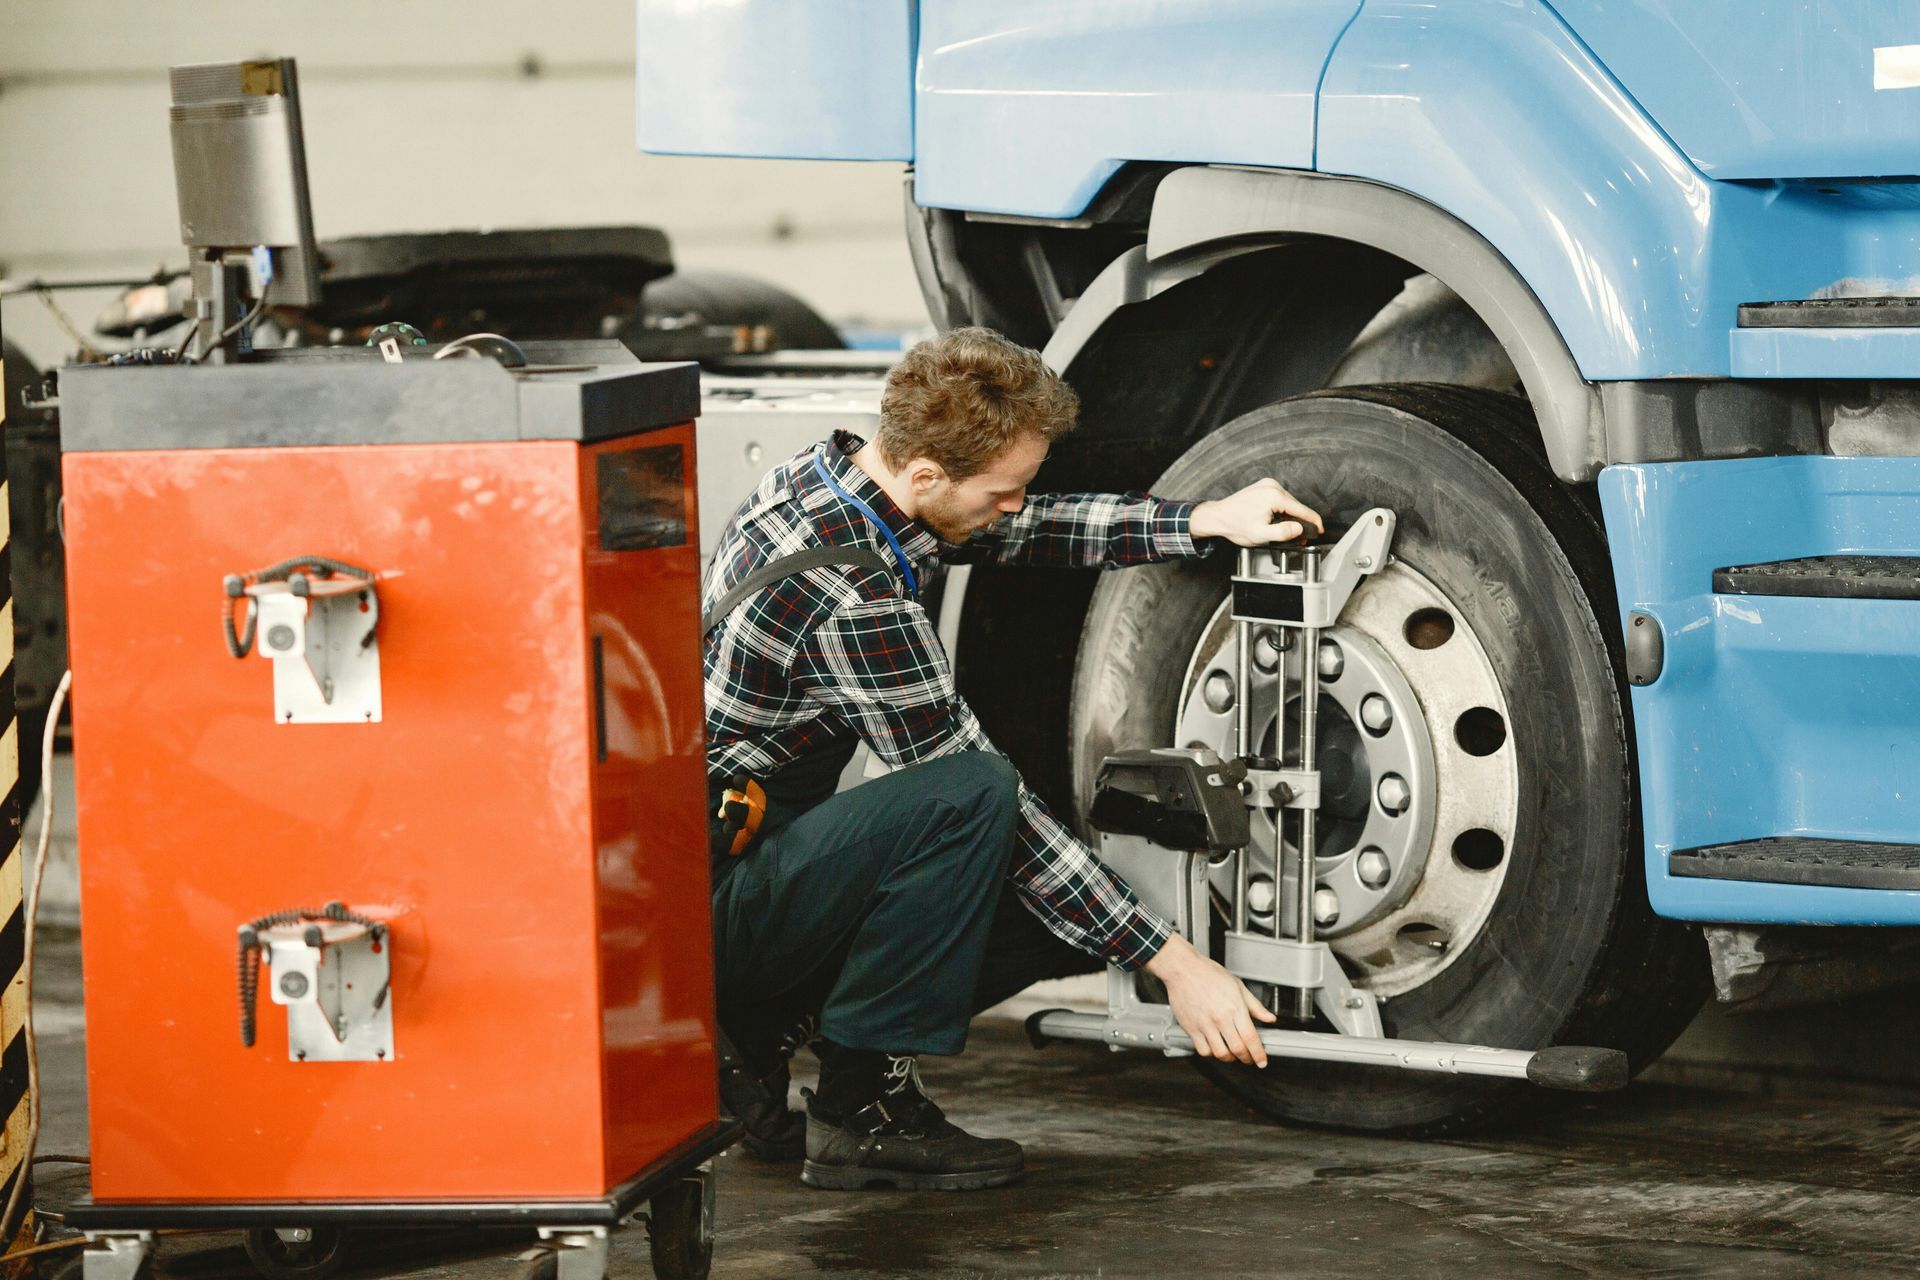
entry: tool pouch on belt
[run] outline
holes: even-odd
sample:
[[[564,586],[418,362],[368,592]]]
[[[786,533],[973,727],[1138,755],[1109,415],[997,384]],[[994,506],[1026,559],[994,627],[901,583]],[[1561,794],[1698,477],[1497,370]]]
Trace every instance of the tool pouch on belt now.
[[[717,805],[709,815],[710,852],[715,856],[739,857],[748,850],[759,835],[766,818],[767,796],[761,784],[751,777],[743,776],[720,788]]]
[[[850,737],[786,765],[764,778],[742,774],[731,777],[715,776],[709,779],[709,846],[714,863],[751,855],[755,848],[834,793],[841,773],[852,757],[857,740]]]

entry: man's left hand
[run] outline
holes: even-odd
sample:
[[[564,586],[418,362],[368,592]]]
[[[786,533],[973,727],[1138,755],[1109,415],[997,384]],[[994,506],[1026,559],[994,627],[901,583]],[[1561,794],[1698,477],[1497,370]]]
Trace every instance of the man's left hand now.
[[[1295,498],[1276,479],[1265,478],[1225,498],[1200,503],[1190,512],[1190,534],[1195,540],[1221,536],[1242,547],[1254,547],[1301,538],[1310,523],[1316,532],[1325,533],[1321,516]]]

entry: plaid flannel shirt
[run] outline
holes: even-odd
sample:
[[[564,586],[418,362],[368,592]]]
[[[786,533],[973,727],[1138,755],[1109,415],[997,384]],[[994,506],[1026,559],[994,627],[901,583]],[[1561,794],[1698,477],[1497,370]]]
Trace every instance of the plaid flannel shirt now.
[[[859,737],[887,764],[901,767],[970,749],[995,750],[956,687],[947,654],[924,607],[907,594],[904,578],[858,566],[829,565],[782,580],[753,595],[705,638],[704,663],[709,772],[714,776],[769,775],[794,760]],[[1163,501],[1142,495],[1039,495],[964,545],[948,544],[905,514],[850,458],[865,442],[843,431],[773,469],[737,512],[722,537],[704,583],[703,608],[709,608],[736,582],[772,559],[818,545],[869,547],[894,560],[880,529],[821,480],[813,461],[818,455],[840,486],[861,498],[889,527],[923,583],[936,564],[985,560],[1066,567],[1134,565],[1202,554],[1189,535],[1190,503]],[[1140,903],[1131,889],[1021,782],[1017,844],[1009,872],[1023,902],[1056,936],[1130,969],[1144,965],[1170,937],[1171,925]]]

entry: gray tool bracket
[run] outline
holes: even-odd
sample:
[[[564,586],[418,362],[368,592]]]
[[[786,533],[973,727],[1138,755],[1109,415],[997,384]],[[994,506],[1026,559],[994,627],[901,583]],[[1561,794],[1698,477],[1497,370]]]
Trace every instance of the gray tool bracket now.
[[[274,717],[278,723],[375,723],[382,719],[377,590],[372,582],[338,579],[312,583],[308,593],[298,595],[282,582],[252,584],[246,589],[258,611],[259,654],[273,662]]]
[[[1382,507],[1369,510],[1331,547],[1266,547],[1243,550],[1232,584],[1232,620],[1321,630],[1334,624],[1361,580],[1386,565],[1396,524],[1394,513]]]
[[[353,921],[313,920],[269,926],[258,937],[269,976],[268,988],[273,1002],[286,1007],[290,1061],[299,1062],[391,1062],[395,1055],[391,991],[390,938]]]
[[[1273,884],[1286,887],[1268,936],[1253,929],[1247,905],[1256,880],[1251,846],[1237,852],[1228,967],[1245,978],[1294,989],[1293,1015],[1304,1021],[1318,1010],[1343,1029],[1359,1035],[1381,1024],[1372,996],[1347,986],[1342,974],[1338,992],[1328,985],[1340,971],[1337,961],[1315,939],[1314,897],[1321,776],[1318,766],[1319,638],[1322,630],[1334,624],[1363,579],[1387,566],[1396,522],[1394,512],[1378,507],[1365,512],[1332,546],[1266,547],[1243,550],[1231,584],[1230,611],[1237,650],[1236,751],[1249,765],[1247,800],[1253,807],[1272,811],[1275,825]],[[1256,759],[1250,714],[1253,654],[1257,631],[1280,627],[1295,633],[1300,657],[1295,741],[1288,743],[1287,698],[1281,696],[1273,733],[1275,760]],[[1279,866],[1283,809],[1296,813],[1296,834],[1289,872]],[[1317,967],[1289,954],[1287,946],[1316,951]]]
[[[1319,809],[1321,801],[1321,777],[1319,772],[1299,769],[1266,769],[1248,768],[1246,779],[1246,800],[1251,806],[1263,808]]]

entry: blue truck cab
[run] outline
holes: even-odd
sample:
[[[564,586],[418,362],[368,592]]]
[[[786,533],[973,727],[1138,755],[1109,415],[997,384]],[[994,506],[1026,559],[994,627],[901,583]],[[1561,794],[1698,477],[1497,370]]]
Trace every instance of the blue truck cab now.
[[[1664,1048],[1708,989],[1707,952],[1764,953],[1769,929],[1920,923],[1920,7],[1862,0],[795,0],[638,0],[638,144],[651,152],[889,161],[906,173],[908,240],[934,322],[990,325],[1043,350],[1083,397],[1083,426],[1042,477],[1053,487],[1216,488],[1269,471],[1337,517],[1379,501],[1401,511],[1400,581],[1358,612],[1347,657],[1425,722],[1432,821],[1410,834],[1386,888],[1362,884],[1337,854],[1318,869],[1344,895],[1335,950],[1402,1027],[1495,1043],[1610,1042],[1642,1064]],[[1036,783],[1071,804],[1104,750],[1212,734],[1199,690],[1220,641],[1221,574],[1203,569],[1111,575],[1079,592],[1011,570],[984,571],[946,592],[969,696]],[[1467,1085],[1403,1081],[1359,1101],[1351,1084],[1301,1065],[1273,1082],[1222,1081],[1274,1115],[1375,1127],[1446,1127],[1483,1105]],[[1356,834],[1376,766],[1358,705],[1326,704],[1356,777]]]

